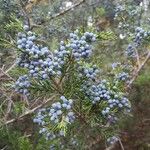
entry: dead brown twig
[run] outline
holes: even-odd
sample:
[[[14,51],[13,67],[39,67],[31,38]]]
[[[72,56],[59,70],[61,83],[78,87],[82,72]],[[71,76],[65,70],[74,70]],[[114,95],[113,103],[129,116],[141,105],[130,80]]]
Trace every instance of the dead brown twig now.
[[[62,11],[51,16],[46,22],[61,16],[72,10],[77,7],[84,3],[86,0],[82,0],[80,1],[68,8]],[[32,30],[34,27],[42,27],[40,25],[32,24],[31,27]],[[44,23],[45,23],[45,22],[44,21]]]
[[[85,0],[82,0],[77,3],[73,5],[67,9],[64,10],[52,16],[51,19],[58,17],[65,14],[69,11],[72,10],[78,6],[85,2]]]

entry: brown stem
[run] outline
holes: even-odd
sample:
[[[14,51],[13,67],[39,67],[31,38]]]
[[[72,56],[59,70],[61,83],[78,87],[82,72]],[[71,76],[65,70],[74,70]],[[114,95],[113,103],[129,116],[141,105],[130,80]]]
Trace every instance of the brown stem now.
[[[125,150],[120,138],[119,137],[119,142],[121,149],[121,150]]]
[[[130,89],[133,83],[141,71],[148,60],[149,60],[150,56],[150,51],[149,51],[145,59],[138,68],[135,73],[131,80],[128,82],[127,89]]]

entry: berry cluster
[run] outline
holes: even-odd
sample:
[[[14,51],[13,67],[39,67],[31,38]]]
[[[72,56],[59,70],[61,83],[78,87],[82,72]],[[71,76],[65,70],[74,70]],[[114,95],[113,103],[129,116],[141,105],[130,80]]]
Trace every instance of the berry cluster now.
[[[48,113],[47,109],[43,108],[42,109],[38,109],[40,110],[38,111],[36,116],[33,120],[34,123],[36,123],[41,126],[40,131],[39,129],[39,133],[44,135],[47,141],[48,140],[52,140],[56,138],[57,136],[58,135],[54,134],[54,132],[49,130],[46,126],[47,124],[48,126],[48,122],[46,121],[46,117],[48,117],[48,116],[47,112]]]
[[[129,44],[125,52],[126,56],[131,57],[136,57],[136,55],[135,48],[130,44]]]
[[[39,110],[39,112],[37,114],[36,118],[34,118],[33,122],[35,123],[39,123],[37,124],[41,126],[41,127],[39,131],[39,135],[40,134],[44,135],[45,139],[48,140],[53,140],[61,136],[60,135],[59,133],[55,133],[47,128],[46,125],[48,125],[47,121],[46,123],[45,117],[47,117],[47,115],[43,112],[42,111],[44,110]]]
[[[99,72],[99,71],[96,66],[97,65],[93,65],[93,67],[87,67],[87,69],[84,65],[84,67],[80,66],[79,69],[79,76],[81,77],[85,77],[89,79],[95,80],[97,76],[97,75]]]
[[[59,77],[62,73],[62,66],[65,65],[66,59],[69,58],[70,54],[70,52],[67,47],[63,41],[61,41],[60,44],[59,49],[54,51],[53,58],[53,64],[51,68],[50,69],[50,70],[55,70],[53,69],[57,70],[55,72],[53,71],[53,75],[58,75]]]
[[[139,11],[141,11],[137,8],[139,7],[133,7],[135,6],[129,7],[124,5],[120,5],[120,3],[115,9],[115,18],[113,19],[118,19],[116,18],[122,15],[126,15],[126,17],[130,17],[132,20],[134,16],[134,18],[138,16],[139,16]]]
[[[115,67],[119,67],[117,66],[121,64],[120,62],[115,62],[111,64],[111,66],[113,70],[117,68]]]
[[[56,148],[55,144],[51,144],[53,145],[50,145],[50,149],[48,150],[56,150]]]
[[[95,34],[89,32],[85,32],[83,36],[80,38],[84,39],[88,42],[95,42],[96,41],[96,37]]]
[[[47,47],[43,47],[39,45],[34,44],[35,36],[32,32],[29,31],[27,34],[19,33],[18,36],[18,42],[17,40],[18,47],[19,49],[23,49],[22,53],[21,53],[20,57],[17,62],[20,67],[23,67],[28,69],[29,73],[30,76],[35,77],[39,77],[43,79],[45,79],[49,77],[51,75],[56,74],[55,68],[58,67],[58,64],[54,63],[52,59],[54,59],[53,58],[50,52]]]
[[[92,46],[87,43],[92,42],[94,42],[96,40],[96,36],[92,33],[86,32],[80,39],[79,37],[77,33],[78,32],[73,32],[75,33],[71,33],[70,36],[70,43],[66,46],[71,49],[72,53],[72,54],[76,60],[80,60],[81,58],[85,58],[83,59],[90,57],[92,53]]]
[[[2,8],[5,9],[9,9],[9,6],[10,0],[2,0]]]
[[[34,122],[40,125],[45,125],[46,123],[44,119],[46,116],[47,118],[47,112],[46,108],[41,108],[43,109],[39,109],[39,111],[38,111],[36,116],[33,121]]]
[[[32,48],[34,45],[33,41],[36,39],[35,35],[30,31],[28,32],[27,33],[27,34],[19,32],[18,35],[17,44],[19,49],[26,49],[24,50],[28,49],[32,49]],[[28,26],[24,26],[25,30],[27,30]]]
[[[105,81],[107,80],[102,80],[104,81],[100,81],[102,82],[96,85],[89,83],[91,82],[86,82],[84,83],[82,88],[83,90],[90,99],[92,102],[94,104],[101,101],[101,100],[106,99],[110,99],[110,91],[107,89],[106,84],[110,84],[107,82]]]
[[[133,9],[135,10],[131,10],[129,13],[129,15],[134,17],[135,16],[139,15],[139,13],[137,9]]]
[[[113,99],[109,99],[108,102],[108,107],[105,108],[102,112],[103,115],[107,116],[111,115],[112,112],[110,111],[113,111],[115,109],[119,111],[120,109],[122,111],[124,108],[126,111],[130,111],[130,105],[128,99],[125,97],[121,97],[120,99],[119,95],[115,95]]]
[[[126,111],[130,111],[130,104],[128,99],[121,94],[117,92],[112,90],[110,87],[110,83],[108,81],[104,80],[101,81],[101,82],[95,85],[88,82],[86,82],[83,86],[83,90],[86,94],[88,98],[92,101],[93,104],[100,103],[105,103],[105,106],[101,112],[101,114],[105,117],[110,120],[116,116],[119,111],[121,112]]]
[[[115,18],[113,19],[116,19],[122,11],[126,10],[125,9],[123,6],[119,5],[115,8]]]
[[[75,117],[73,112],[71,110],[73,102],[71,99],[68,100],[63,96],[60,97],[61,101],[62,102],[57,102],[52,104],[52,106],[49,111],[50,120],[54,122],[55,123],[57,123],[61,121],[62,117],[62,115],[64,115],[63,118],[66,122],[70,123],[74,121]],[[64,113],[67,115],[62,114]]]
[[[58,50],[54,50],[56,51],[53,53],[51,53],[47,47],[44,47],[35,43],[36,38],[34,34],[30,31],[28,31],[28,26],[24,26],[24,30],[29,32],[25,33],[19,33],[18,36],[17,45],[18,43],[18,48],[23,50],[17,62],[20,67],[24,67],[28,69],[29,71],[29,75],[33,77],[39,77],[43,79],[47,79],[51,76],[57,75],[60,76],[61,74],[61,69],[65,62],[65,56],[66,56],[70,53],[67,50],[63,41],[60,44],[60,46]]]
[[[148,31],[146,31],[140,27],[137,27],[135,30],[136,36],[135,34],[134,42],[136,47],[140,46],[142,44],[143,40],[149,36],[150,36],[150,32]]]
[[[115,143],[119,140],[116,136],[113,136],[107,139],[107,143],[111,145]]]
[[[122,72],[116,75],[116,79],[120,80],[121,81],[125,81],[129,78],[129,74],[126,72]]]
[[[123,29],[127,29],[130,25],[127,23],[119,22],[118,27],[118,28]]]
[[[76,138],[74,137],[72,137],[70,141],[72,145],[77,146],[78,146],[78,142]]]
[[[14,84],[15,91],[24,95],[29,96],[29,92],[28,87],[29,89],[30,85],[29,79],[27,75],[23,75],[25,76],[20,76],[16,82],[15,86]]]
[[[77,34],[73,33],[70,34],[70,39],[69,44],[65,44],[62,40],[58,49],[59,50],[55,50],[53,54],[50,50],[46,47],[41,46],[43,45],[36,44],[37,36],[36,38],[35,34],[30,31],[29,32],[29,28],[26,24],[24,27],[24,33],[18,33],[17,45],[21,52],[19,57],[17,61],[18,66],[25,68],[28,70],[28,76],[35,78],[37,78],[40,80],[50,79],[53,75],[53,77],[57,76],[61,76],[63,70],[62,69],[68,59],[72,57],[73,55],[75,59],[80,58],[87,58],[92,52],[91,45],[88,44],[88,42],[91,43],[89,42],[95,41],[95,35],[92,33],[86,32],[80,39]]]
[[[53,103],[51,107],[46,109],[47,108],[43,108],[39,110],[36,116],[33,121],[39,125],[41,126],[41,128],[39,132],[40,134],[44,134],[45,135],[47,140],[49,139],[51,140],[57,137],[58,136],[64,136],[65,134],[63,130],[60,130],[60,132],[56,134],[52,133],[54,132],[49,131],[48,127],[47,127],[50,123],[54,125],[63,121],[65,121],[67,123],[72,123],[74,121],[75,117],[75,116],[72,110],[73,101],[70,99],[68,100],[63,96],[60,97],[60,102],[57,102]]]
[[[13,13],[11,12],[16,10],[13,10],[15,4],[13,4],[11,0],[1,0],[1,5],[0,9],[6,13],[8,16],[8,12],[9,13]],[[10,15],[11,14],[9,14],[9,15]]]
[[[129,44],[125,52],[128,57],[136,57],[137,54],[136,53],[135,49],[141,45],[145,39],[146,39],[150,36],[150,32],[148,31],[146,31],[140,27],[137,27],[135,30],[135,36],[133,42],[133,44]]]

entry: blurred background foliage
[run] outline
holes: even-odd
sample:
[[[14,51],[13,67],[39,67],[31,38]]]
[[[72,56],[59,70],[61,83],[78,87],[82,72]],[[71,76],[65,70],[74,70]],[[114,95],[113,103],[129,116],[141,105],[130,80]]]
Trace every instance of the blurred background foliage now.
[[[147,29],[150,23],[149,19],[150,15],[149,10],[145,13],[139,5],[143,0],[89,0],[81,1],[81,4],[64,13],[62,12],[75,4],[80,3],[80,0],[7,0],[0,0],[0,67],[7,69],[15,62],[16,55],[15,46],[16,34],[22,30],[22,21],[27,24],[30,20],[30,25],[33,31],[41,34],[40,42],[47,43],[51,51],[57,47],[57,43],[63,39],[67,39],[69,33],[77,29],[82,32],[87,31],[92,31],[97,34],[98,42],[96,43],[95,54],[93,57],[94,62],[101,68],[104,68],[103,72],[109,71],[109,65],[113,62],[122,62],[127,61],[123,55],[123,51],[126,47],[128,42],[132,39],[134,26],[141,24]],[[146,65],[130,91],[130,98],[133,108],[133,116],[121,123],[121,129],[119,129],[122,136],[124,148],[130,150],[150,150],[150,102],[149,104],[150,96],[150,62]],[[43,150],[48,149],[47,144],[38,134],[36,125],[32,124],[32,117],[28,116],[25,121],[15,126],[10,126],[0,127],[0,148],[4,150]],[[114,20],[115,14],[115,8],[119,3],[128,6],[127,10],[135,10],[139,15],[133,14],[133,16],[127,12],[125,18],[118,18],[124,20],[126,25],[131,24],[133,26],[118,27],[118,23]],[[13,98],[15,102],[11,116],[16,117],[27,109],[27,104],[25,104],[21,101],[21,97],[17,96]],[[21,72],[16,68],[12,71],[10,71],[10,75],[17,78]],[[99,146],[99,142],[92,150],[104,149],[105,142]],[[0,86],[3,88],[7,87],[10,83],[9,81],[4,84],[0,80]],[[3,116],[3,107],[7,107],[1,103],[0,108],[0,115]],[[0,101],[4,100],[7,97],[3,97],[0,91]],[[71,146],[71,150],[76,149]],[[116,147],[115,150],[120,149]]]

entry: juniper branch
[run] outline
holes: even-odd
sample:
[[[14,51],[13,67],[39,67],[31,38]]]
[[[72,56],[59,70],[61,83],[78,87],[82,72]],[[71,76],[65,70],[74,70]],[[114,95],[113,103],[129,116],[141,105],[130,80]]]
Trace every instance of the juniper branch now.
[[[34,108],[30,110],[25,112],[25,113],[21,115],[17,118],[12,119],[5,122],[3,125],[7,125],[15,122],[19,120],[21,120],[27,116],[32,114],[37,110],[42,107],[45,106],[57,96],[55,95],[52,96],[47,100],[41,104]]]

